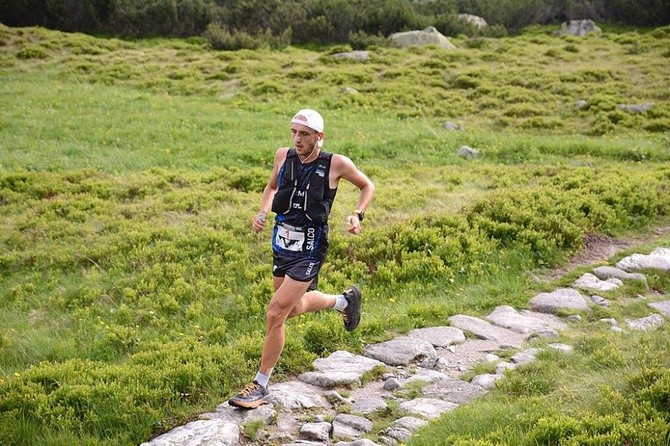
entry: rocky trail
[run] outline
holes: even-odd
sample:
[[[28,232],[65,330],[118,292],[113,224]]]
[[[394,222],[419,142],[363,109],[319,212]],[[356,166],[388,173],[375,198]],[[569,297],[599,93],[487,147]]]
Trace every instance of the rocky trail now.
[[[213,412],[201,415],[200,419],[173,429],[153,439],[141,446],[186,446],[307,445],[368,446],[383,445],[394,446],[406,442],[415,431],[437,417],[484,394],[504,377],[504,372],[534,359],[546,347],[569,355],[573,346],[557,342],[560,332],[582,322],[579,313],[591,311],[593,306],[609,307],[613,303],[598,294],[621,286],[628,281],[640,281],[646,286],[645,271],[656,270],[670,272],[670,248],[658,247],[648,255],[633,254],[610,266],[599,266],[584,274],[567,287],[536,295],[529,300],[527,309],[518,310],[509,306],[500,306],[484,317],[457,315],[449,317],[444,326],[416,329],[402,336],[380,343],[366,346],[360,355],[342,351],[314,360],[312,371],[306,372],[289,381],[270,384],[269,404],[252,411],[241,411],[223,403]],[[670,297],[656,294],[646,299],[651,314],[640,319],[604,320],[615,331],[649,330],[664,324],[670,317]],[[587,265],[609,258],[618,251],[635,245],[635,241],[613,243],[605,239],[593,239],[586,254],[571,263],[570,268]],[[393,405],[398,416],[387,428],[373,434],[374,413],[389,412],[389,404]],[[461,378],[479,362],[495,363],[495,372],[477,375],[467,381]],[[538,337],[546,340],[543,348],[530,348],[527,342]],[[514,350],[509,360],[503,360],[496,352]],[[670,226],[654,232],[658,237],[670,232]],[[551,276],[559,277],[566,271],[557,269]]]

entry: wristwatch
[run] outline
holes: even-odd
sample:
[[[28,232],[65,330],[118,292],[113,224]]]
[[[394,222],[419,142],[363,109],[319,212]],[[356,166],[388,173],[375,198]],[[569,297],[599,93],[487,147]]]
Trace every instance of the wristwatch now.
[[[352,212],[352,216],[354,214],[358,216],[359,221],[363,221],[364,219],[365,214],[363,211],[356,209],[356,210]]]

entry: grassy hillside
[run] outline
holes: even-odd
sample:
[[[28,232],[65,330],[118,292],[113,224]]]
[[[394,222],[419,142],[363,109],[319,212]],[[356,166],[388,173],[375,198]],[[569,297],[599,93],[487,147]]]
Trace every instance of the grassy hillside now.
[[[503,303],[521,307],[540,286],[532,281],[532,271],[558,264],[582,248],[585,235],[642,232],[652,223],[667,222],[670,211],[670,164],[669,29],[606,34],[582,39],[552,36],[550,29],[534,29],[515,39],[455,40],[458,50],[376,48],[369,62],[335,61],[329,56],[340,48],[290,48],[280,52],[213,52],[196,40],[119,41],[31,28],[0,28],[0,435],[11,444],[137,444],[220,403],[257,369],[264,326],[264,309],[271,292],[268,234],[252,234],[249,229],[277,147],[290,144],[289,117],[300,107],[320,109],[326,119],[326,148],[350,156],[375,182],[378,192],[360,237],[347,236],[341,223],[356,201],[354,189],[343,184],[333,211],[331,253],[321,281],[323,290],[335,292],[354,281],[364,286],[366,305],[361,329],[349,335],[331,311],[289,321],[289,341],[275,378],[280,379],[307,367],[316,356],[341,348],[352,350],[414,327],[439,324],[456,312],[479,314]],[[466,161],[455,154],[461,144],[481,149],[481,158]],[[654,103],[647,113],[624,112],[616,105]],[[446,119],[461,124],[465,130],[449,132],[441,128]],[[658,289],[667,294],[666,279],[658,278]],[[574,107],[579,98],[588,101],[584,108]]]

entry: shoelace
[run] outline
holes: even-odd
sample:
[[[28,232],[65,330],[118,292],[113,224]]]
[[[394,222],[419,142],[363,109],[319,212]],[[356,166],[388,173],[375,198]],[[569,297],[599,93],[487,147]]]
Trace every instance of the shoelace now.
[[[260,387],[261,386],[252,382],[248,384],[244,387],[240,393],[243,397],[247,397],[248,396]]]

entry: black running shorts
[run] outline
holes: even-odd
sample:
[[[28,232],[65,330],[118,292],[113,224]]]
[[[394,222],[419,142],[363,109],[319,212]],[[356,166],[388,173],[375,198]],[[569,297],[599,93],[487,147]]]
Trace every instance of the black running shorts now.
[[[288,276],[293,279],[300,282],[312,282],[307,290],[312,290],[316,289],[318,282],[318,275],[324,260],[314,258],[298,257],[293,257],[283,256],[275,252],[273,255],[273,276],[278,277]]]

